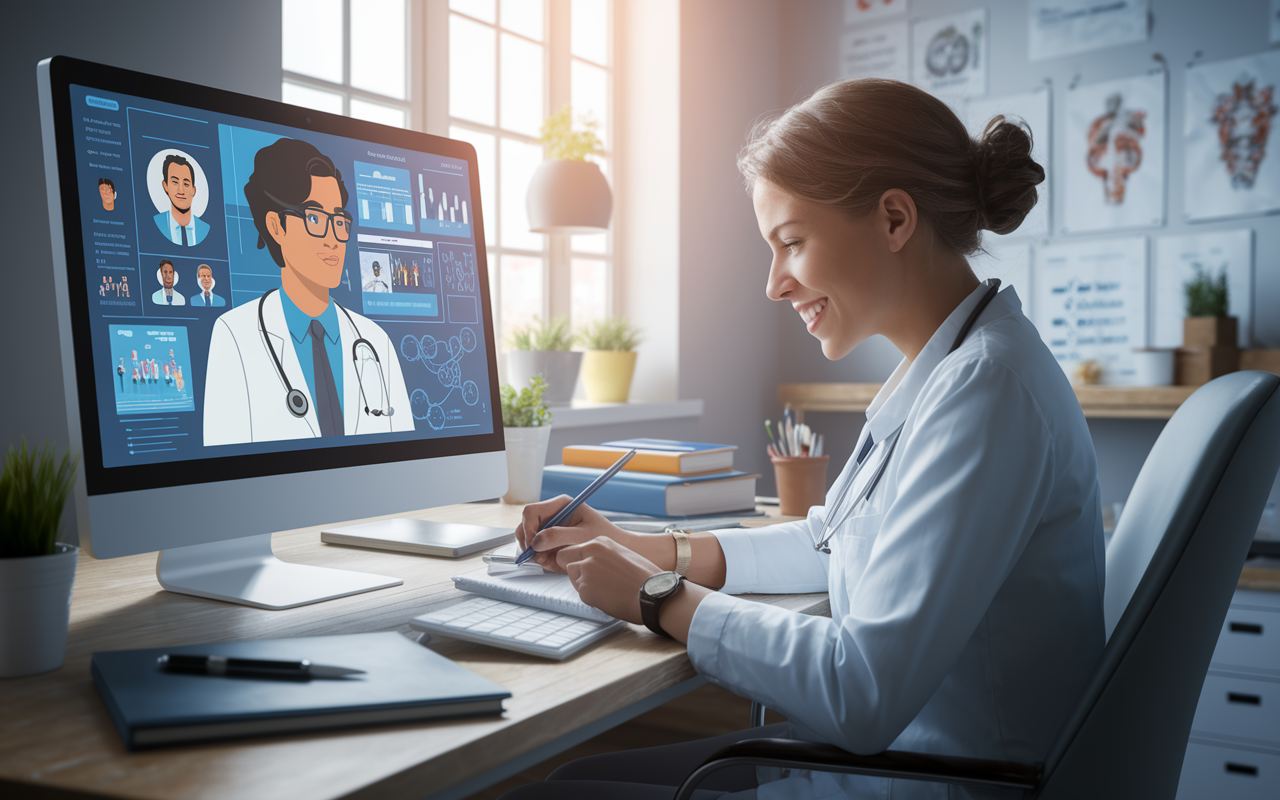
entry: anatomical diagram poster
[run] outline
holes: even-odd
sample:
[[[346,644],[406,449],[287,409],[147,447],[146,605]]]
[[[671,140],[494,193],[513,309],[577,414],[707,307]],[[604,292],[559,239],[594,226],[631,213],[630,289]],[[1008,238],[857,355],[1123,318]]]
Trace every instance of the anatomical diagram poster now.
[[[1058,143],[1062,159],[1057,165],[1064,184],[1064,206],[1059,220],[1062,234],[1130,228],[1158,227],[1164,224],[1165,202],[1166,76],[1161,70],[1147,75],[1075,87],[1067,90],[1065,141]]]
[[[1031,92],[995,98],[970,99],[963,107],[963,118],[971,136],[978,138],[990,120],[997,115],[1025,122],[1031,131],[1033,142],[1032,158],[1045,169],[1046,179],[1037,187],[1038,201],[1019,228],[1008,236],[1029,237],[1046,237],[1050,234],[1049,219],[1049,207],[1052,194],[1050,185],[1051,91],[1047,85]],[[984,234],[989,241],[1001,238],[989,232]]]
[[[1185,215],[1188,220],[1201,220],[1263,213],[1280,209],[1280,154],[1273,130],[1280,104],[1280,52],[1271,51],[1253,56],[1191,67],[1187,72],[1184,129],[1186,175]]]
[[[918,86],[935,95],[945,97],[968,97],[985,95],[987,91],[987,75],[990,50],[986,8],[980,8],[957,14],[920,20],[915,22],[912,29],[912,79]]]

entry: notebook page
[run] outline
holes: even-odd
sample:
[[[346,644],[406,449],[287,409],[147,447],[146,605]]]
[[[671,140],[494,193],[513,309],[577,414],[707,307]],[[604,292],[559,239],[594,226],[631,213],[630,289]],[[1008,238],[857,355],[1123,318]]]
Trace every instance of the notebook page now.
[[[522,575],[490,576],[485,568],[452,578],[456,588],[491,598],[603,622],[611,622],[613,617],[583,602],[567,576],[559,573],[546,573],[539,575]]]

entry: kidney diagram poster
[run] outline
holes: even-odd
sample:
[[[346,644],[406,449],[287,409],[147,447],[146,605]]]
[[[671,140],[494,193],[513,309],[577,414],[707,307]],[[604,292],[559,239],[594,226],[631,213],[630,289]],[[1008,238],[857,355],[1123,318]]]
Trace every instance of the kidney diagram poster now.
[[[1214,276],[1225,273],[1227,277],[1228,299],[1228,314],[1238,318],[1239,347],[1249,348],[1252,342],[1253,282],[1253,244],[1251,229],[1156,238],[1151,277],[1151,347],[1174,348],[1183,346],[1183,319],[1186,315],[1184,284],[1194,277],[1198,268]]]
[[[1047,85],[1032,92],[997,98],[970,99],[963,107],[963,117],[971,136],[980,137],[989,120],[998,115],[1020,119],[1031,129],[1033,144],[1032,157],[1045,169],[1046,180],[1037,187],[1038,202],[1016,231],[1004,237],[988,232],[983,235],[990,241],[1012,237],[1046,237],[1050,234],[1049,219],[1049,207],[1052,194],[1049,177],[1050,172],[1051,134],[1051,91]]]
[[[980,8],[957,14],[919,20],[912,27],[912,78],[916,85],[940,97],[966,97],[986,95],[989,42],[986,8]]]
[[[1194,66],[1187,71],[1184,129],[1186,175],[1185,212],[1187,220],[1201,220],[1263,213],[1280,208],[1280,152],[1273,129],[1280,104],[1280,52],[1273,51],[1238,59]]]
[[[1058,143],[1062,159],[1057,166],[1064,185],[1064,206],[1061,210],[1061,232],[1068,233],[1162,226],[1164,221],[1166,93],[1165,73],[1158,71],[1148,75],[1076,87],[1067,91],[1065,141]]]
[[[1145,346],[1147,330],[1146,300],[1147,237],[1139,236],[1101,241],[1061,242],[1035,247],[1033,321],[1050,350],[1069,376],[1080,361],[1096,360],[1102,368],[1102,383],[1114,385],[1131,385],[1135,377],[1133,349]]]

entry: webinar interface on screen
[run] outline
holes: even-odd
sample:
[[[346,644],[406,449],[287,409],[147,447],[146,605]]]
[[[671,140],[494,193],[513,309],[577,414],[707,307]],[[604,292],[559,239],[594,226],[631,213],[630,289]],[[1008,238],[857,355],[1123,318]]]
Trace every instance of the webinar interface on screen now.
[[[468,164],[457,160],[72,85],[91,332],[104,467],[347,444],[488,434],[493,428]]]

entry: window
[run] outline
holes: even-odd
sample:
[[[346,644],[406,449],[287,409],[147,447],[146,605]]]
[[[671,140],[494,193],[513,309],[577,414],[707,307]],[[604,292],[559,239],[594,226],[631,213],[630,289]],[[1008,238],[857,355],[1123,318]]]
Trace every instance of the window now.
[[[598,124],[605,152],[596,160],[608,179],[612,174],[613,84],[611,26],[613,0],[329,0],[283,0],[283,101],[386,124],[427,130],[429,120],[438,120],[431,132],[471,142],[478,154],[492,299],[498,336],[537,317],[568,314],[575,326],[611,312],[613,262],[611,234],[566,236],[530,233],[525,205],[527,184],[543,159],[543,148],[536,142],[543,118],[570,102],[578,119],[590,115]],[[425,54],[434,47],[447,49],[447,58],[431,62],[447,66],[447,80],[428,80]]]

